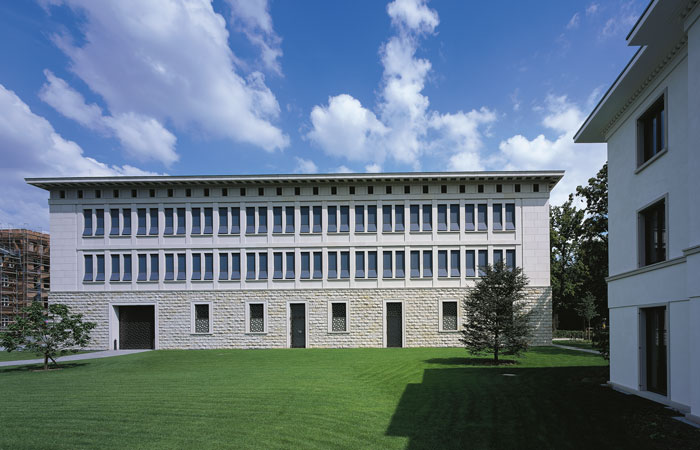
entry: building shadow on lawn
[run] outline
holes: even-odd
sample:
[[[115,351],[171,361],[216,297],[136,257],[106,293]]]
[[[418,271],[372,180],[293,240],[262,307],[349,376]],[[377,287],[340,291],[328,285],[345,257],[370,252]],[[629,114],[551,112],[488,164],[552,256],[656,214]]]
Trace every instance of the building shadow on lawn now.
[[[494,366],[505,367],[519,364],[518,361],[510,359],[499,359],[499,364],[495,365],[493,358],[474,358],[466,357],[464,358],[454,357],[452,358],[433,358],[424,361],[427,363],[433,364],[448,365],[475,366]]]
[[[32,364],[27,364],[3,367],[0,367],[0,374],[6,373],[27,372],[43,372],[43,363],[34,363]],[[89,362],[85,361],[86,362],[68,362],[62,363],[58,366],[50,365],[47,372],[51,372],[62,369],[66,370],[80,367],[89,365]]]
[[[640,408],[653,408],[652,414],[667,428],[676,429],[670,415],[663,407],[633,396],[626,396],[600,385],[607,369],[599,366],[587,367],[524,368],[507,367],[492,367],[425,369],[422,383],[407,385],[386,431],[387,436],[409,437],[408,449],[435,448],[494,448],[498,449],[527,448],[666,448],[669,440],[655,441],[648,429],[648,421],[637,427],[631,422]]]

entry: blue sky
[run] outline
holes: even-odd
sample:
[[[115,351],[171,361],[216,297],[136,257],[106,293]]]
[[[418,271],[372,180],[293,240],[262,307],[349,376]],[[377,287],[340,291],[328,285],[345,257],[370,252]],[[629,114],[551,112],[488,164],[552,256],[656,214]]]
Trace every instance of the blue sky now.
[[[398,0],[389,3],[380,1],[164,0],[149,2],[122,0],[44,0],[0,3],[0,184],[6,194],[0,200],[0,224],[48,229],[46,193],[23,184],[22,177],[166,173],[171,175],[262,173],[565,169],[568,173],[552,195],[556,204],[597,171],[606,159],[604,145],[573,145],[572,135],[636,49],[627,47],[624,38],[646,5],[646,1],[548,1],[495,4],[491,2]]]

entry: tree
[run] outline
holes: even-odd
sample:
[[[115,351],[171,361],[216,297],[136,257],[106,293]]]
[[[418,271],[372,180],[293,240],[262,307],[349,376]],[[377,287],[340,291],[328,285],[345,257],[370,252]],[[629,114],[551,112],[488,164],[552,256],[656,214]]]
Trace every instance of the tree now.
[[[471,354],[477,354],[486,350],[493,351],[494,361],[498,365],[499,353],[502,349],[504,354],[518,355],[528,348],[528,339],[531,334],[530,313],[526,311],[524,302],[525,294],[524,288],[528,285],[528,279],[518,267],[512,269],[508,268],[502,262],[492,266],[486,266],[485,274],[466,298],[463,304],[466,315],[469,319],[464,325],[460,340]]]
[[[590,339],[590,334],[589,332],[591,324],[591,320],[598,316],[596,301],[595,297],[589,292],[581,298],[576,306],[576,311],[580,317],[584,320],[584,333],[586,337]]]
[[[44,356],[44,370],[48,370],[48,363],[49,359],[57,366],[55,358],[70,353],[74,353],[88,344],[90,339],[90,332],[97,324],[93,322],[84,322],[81,314],[71,314],[67,306],[60,304],[51,304],[46,310],[40,302],[34,302],[23,310],[25,317],[17,315],[6,331],[0,334],[0,344],[9,352],[18,350],[36,353]]]
[[[580,252],[581,238],[584,232],[583,225],[585,213],[573,206],[574,200],[573,195],[569,195],[568,200],[560,206],[551,207],[550,241],[551,245],[551,277],[553,304],[553,311],[558,314],[573,307],[581,287],[581,274],[583,270],[578,257]]]

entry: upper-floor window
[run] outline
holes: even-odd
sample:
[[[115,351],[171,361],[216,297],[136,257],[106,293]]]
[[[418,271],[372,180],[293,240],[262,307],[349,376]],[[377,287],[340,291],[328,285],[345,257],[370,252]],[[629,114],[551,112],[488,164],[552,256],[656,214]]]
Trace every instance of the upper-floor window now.
[[[663,95],[637,120],[637,142],[638,152],[637,165],[640,166],[662,151],[666,148],[666,131],[665,108],[664,96]]]
[[[639,238],[640,266],[652,264],[666,260],[666,214],[665,199],[663,199],[639,212]]]
[[[141,208],[137,209],[137,227],[138,225],[137,231],[137,235],[145,235],[146,233],[146,209],[144,208]]]

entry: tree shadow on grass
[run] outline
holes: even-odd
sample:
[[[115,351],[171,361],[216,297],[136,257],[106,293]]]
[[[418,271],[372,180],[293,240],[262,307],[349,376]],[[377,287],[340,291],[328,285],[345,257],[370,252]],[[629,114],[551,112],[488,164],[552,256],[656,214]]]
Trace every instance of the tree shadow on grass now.
[[[470,358],[472,357],[460,358],[457,357],[453,358],[434,358],[423,361],[430,364],[452,365],[471,366],[495,366],[493,367],[511,366],[519,364],[519,361],[508,359],[500,359],[497,365],[492,358]]]
[[[29,372],[53,372],[57,370],[64,369],[71,369],[89,365],[87,361],[85,362],[68,362],[62,363],[58,366],[51,364],[48,371],[43,371],[43,363],[39,363],[27,364],[3,367],[0,367],[0,374],[6,373]]]

